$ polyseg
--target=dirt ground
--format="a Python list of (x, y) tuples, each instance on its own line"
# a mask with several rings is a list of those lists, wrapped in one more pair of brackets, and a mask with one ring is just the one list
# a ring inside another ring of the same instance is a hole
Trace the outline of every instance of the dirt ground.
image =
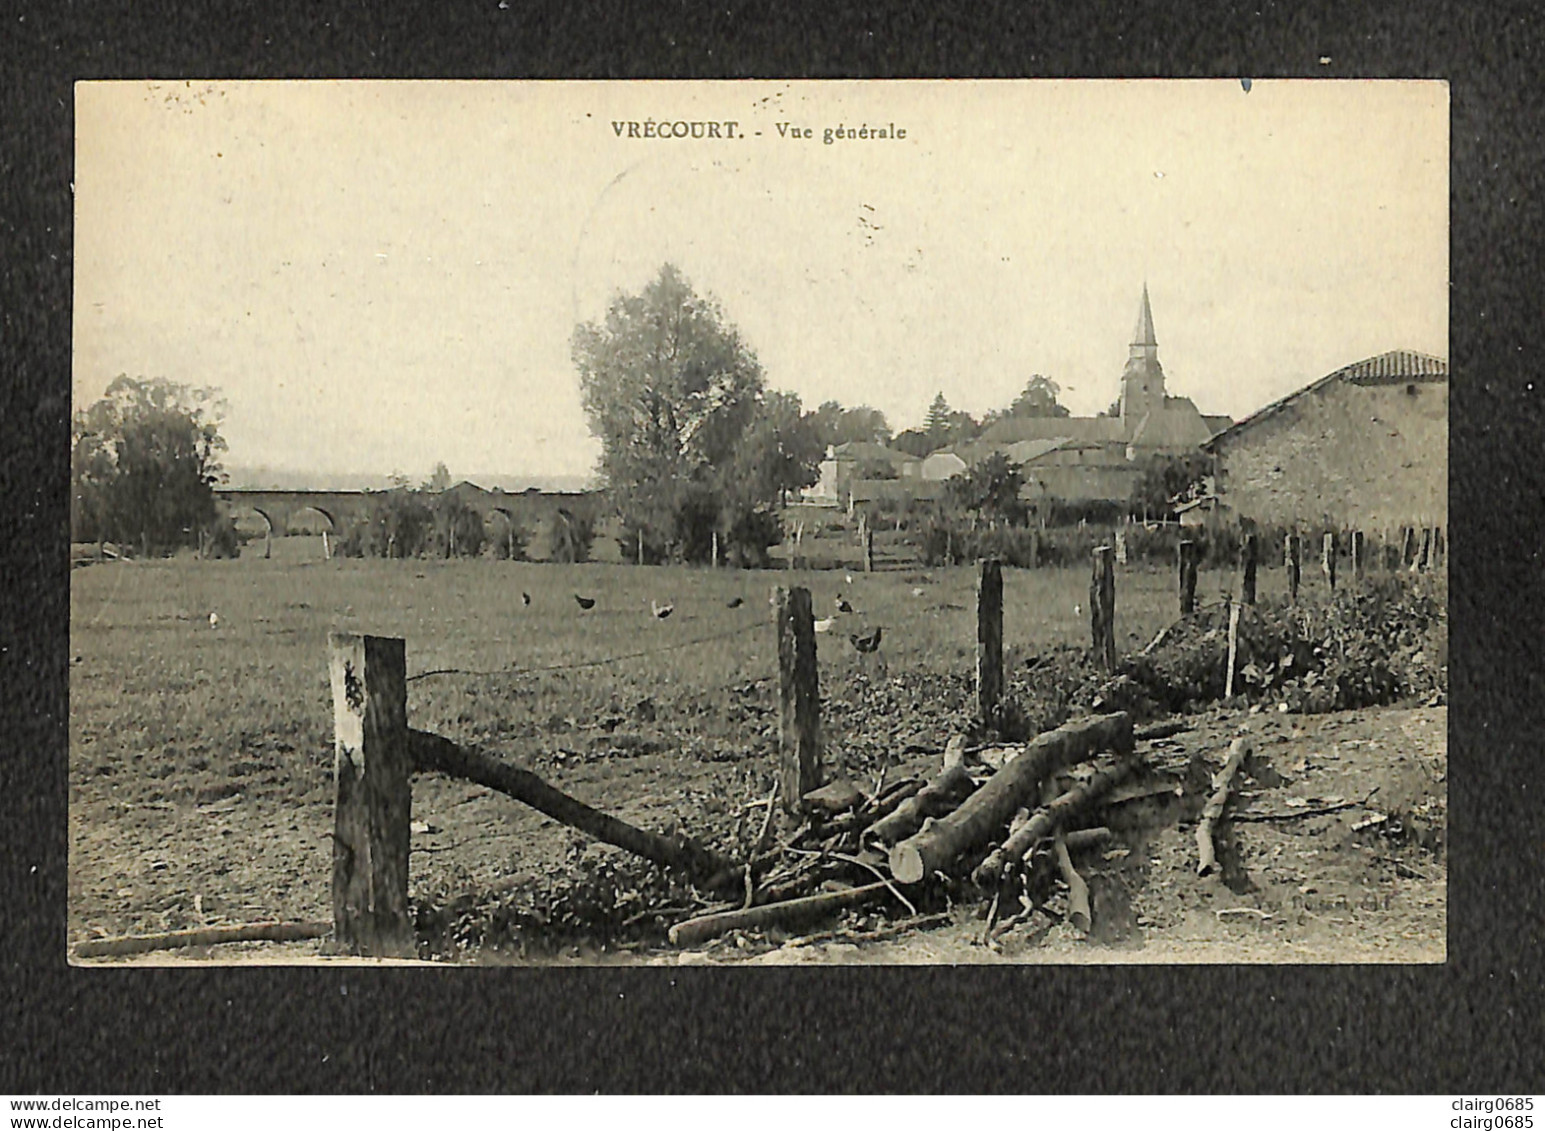
[[(1142, 746), (1153, 769), (1153, 791), (1111, 807), (1104, 816), (1115, 837), (1076, 861), (1091, 888), (1092, 924), (1086, 937), (1060, 918), (1060, 897), (987, 943), (984, 904), (967, 902), (895, 934), (900, 907), (878, 905), (802, 935), (736, 933), (687, 952), (652, 942), (521, 954), (517, 960), (560, 963), (735, 964), (853, 963), (1443, 962), (1446, 954), (1446, 707), (1436, 706), (1305, 715), (1219, 710), (1189, 719), (1192, 730)], [(255, 749), (224, 780), (192, 792), (120, 787), (114, 775), (72, 774), (70, 944), (94, 937), (269, 919), (328, 919), (332, 808), (323, 768), (300, 804), (268, 799), (280, 788), (274, 759)], [(475, 891), (536, 877), (579, 850), (576, 833), (483, 787), (426, 775), (414, 781), (413, 887)], [(577, 735), (534, 759), (531, 767), (581, 799), (647, 828), (723, 823), (754, 793), (752, 775), (736, 762), (682, 759), (645, 742), (623, 752)], [(1218, 837), (1220, 873), (1197, 877), (1194, 813), (1232, 738), (1250, 734), (1256, 747)], [(312, 962), (324, 954), (323, 942), (230, 945), (98, 962)], [(928, 774), (937, 756), (919, 754), (888, 772)]]

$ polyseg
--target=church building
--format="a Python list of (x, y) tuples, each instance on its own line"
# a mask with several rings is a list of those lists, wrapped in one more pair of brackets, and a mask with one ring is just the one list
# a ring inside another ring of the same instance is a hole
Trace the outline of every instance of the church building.
[(1117, 416), (1087, 417), (1021, 417), (997, 421), (976, 440), (956, 451), (970, 465), (1000, 450), (1023, 468), (1025, 480), (1025, 500), (1054, 499), (1071, 502), (1102, 501), (1119, 502), (1129, 499), (1149, 457), (1192, 453), (1233, 423), (1227, 416), (1204, 416), (1191, 399), (1167, 394), (1148, 292), (1145, 283), (1127, 362), (1121, 377)]

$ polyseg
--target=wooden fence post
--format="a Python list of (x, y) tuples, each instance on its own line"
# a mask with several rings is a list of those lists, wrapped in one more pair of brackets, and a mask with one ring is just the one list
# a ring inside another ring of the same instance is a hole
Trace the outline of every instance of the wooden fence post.
[(1426, 571), (1430, 565), (1432, 541), (1432, 527), (1423, 527), (1419, 552), (1414, 568), (1420, 571)]
[(873, 550), (873, 530), (866, 523), (863, 532), (863, 567), (865, 573), (872, 573), (874, 569)]
[(1400, 556), (1397, 568), (1403, 570), (1409, 566), (1414, 558), (1414, 549), (1415, 533), (1414, 528), (1407, 526), (1402, 526), (1401, 531)]
[(1301, 541), (1296, 532), (1290, 531), (1285, 536), (1285, 562), (1290, 602), (1296, 604), (1301, 577)]
[(1124, 566), (1128, 563), (1128, 550), (1126, 537), (1123, 531), (1117, 530), (1114, 535), (1115, 557), (1116, 564)]
[(1225, 700), (1232, 699), (1234, 692), (1234, 681), (1237, 656), (1238, 627), (1242, 604), (1230, 600), (1229, 605), (1229, 614), (1227, 644), (1227, 665), (1224, 696)]
[(1197, 580), (1197, 545), (1192, 539), (1182, 539), (1178, 546), (1178, 567), (1180, 611), (1182, 616), (1192, 615), (1195, 605), (1195, 592)]
[(1434, 569), (1441, 568), (1446, 550), (1442, 526), (1434, 526), (1433, 531), (1433, 550), (1432, 565)]
[(335, 818), (332, 885), (334, 927), (337, 943), (353, 952), (368, 956), (412, 955), (413, 933), (408, 911), (408, 867), (411, 805), (409, 744), (406, 711), (405, 644), (402, 639), (334, 633), (329, 636), (335, 731)]
[(978, 624), (977, 675), (979, 715), (984, 724), (992, 726), (998, 718), (1003, 686), (1002, 651), (1003, 635), (1003, 601), (1001, 563), (996, 558), (981, 561), (977, 599)]
[(1364, 570), (1365, 541), (1363, 530), (1353, 530), (1350, 535), (1350, 565), (1354, 586), (1360, 581)]
[(1115, 669), (1116, 659), (1114, 636), (1114, 619), (1115, 595), (1113, 555), (1111, 547), (1102, 545), (1092, 551), (1092, 571), (1090, 591), (1090, 608), (1092, 641), (1096, 664), (1102, 672), (1109, 674)]
[(1240, 575), (1240, 603), (1246, 605), (1253, 605), (1256, 601), (1258, 553), (1258, 536), (1254, 533), (1247, 533), (1242, 537), (1239, 553)]
[(717, 530), (712, 531), (712, 540), (711, 563), (712, 568), (717, 569), (719, 564), (719, 538)]
[(640, 567), (644, 565), (644, 539), (642, 525), (637, 531), (637, 563)]
[(1332, 530), (1323, 534), (1321, 567), (1328, 585), (1333, 594), (1335, 589), (1336, 577), (1335, 572), (1338, 547), (1337, 535)]
[(821, 786), (820, 756), (819, 693), (815, 635), (810, 591), (805, 587), (776, 588), (775, 597), (780, 683), (780, 706), (779, 725), (781, 800), (786, 811), (797, 814), (803, 807), (803, 795)]

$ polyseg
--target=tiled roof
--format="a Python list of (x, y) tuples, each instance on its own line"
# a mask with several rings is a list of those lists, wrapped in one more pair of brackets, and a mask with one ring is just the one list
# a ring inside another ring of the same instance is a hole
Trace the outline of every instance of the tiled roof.
[(1215, 451), (1220, 444), (1235, 437), (1302, 396), (1337, 380), (1364, 386), (1371, 385), (1447, 381), (1449, 377), (1449, 365), (1446, 359), (1407, 350), (1395, 350), (1347, 365), (1267, 405), (1214, 436), (1202, 447)]

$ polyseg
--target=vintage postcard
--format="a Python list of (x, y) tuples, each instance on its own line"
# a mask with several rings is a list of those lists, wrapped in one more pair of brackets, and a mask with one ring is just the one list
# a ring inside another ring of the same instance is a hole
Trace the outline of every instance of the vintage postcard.
[(1433, 81), (468, 82), (83, 82), (76, 87), (68, 945), (73, 964), (395, 962), (485, 964), (1440, 963), (1446, 959), (1446, 809), (1449, 88)]

